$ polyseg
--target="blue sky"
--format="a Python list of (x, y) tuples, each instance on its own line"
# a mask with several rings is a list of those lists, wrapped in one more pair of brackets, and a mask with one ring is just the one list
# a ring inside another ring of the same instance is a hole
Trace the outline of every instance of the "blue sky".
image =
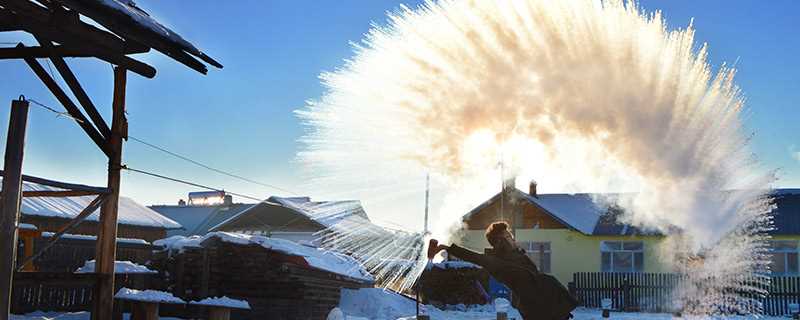
[[(372, 23), (385, 24), (385, 11), (397, 9), (401, 2), (382, 0), (360, 1), (281, 1), (241, 0), (224, 3), (209, 0), (183, 1), (137, 0), (139, 5), (226, 66), (203, 76), (155, 52), (139, 56), (159, 70), (156, 78), (150, 80), (131, 74), (128, 83), (128, 107), (131, 135), (163, 146), (211, 165), (314, 197), (315, 190), (304, 190), (294, 158), (303, 129), (292, 112), (323, 93), (317, 77), (320, 72), (337, 69), (351, 54), (350, 42), (359, 41)], [(738, 62), (737, 81), (747, 98), (746, 125), (754, 135), (752, 147), (767, 169), (780, 168), (778, 187), (800, 187), (800, 109), (795, 105), (800, 98), (798, 58), (800, 54), (800, 22), (796, 17), (800, 2), (788, 0), (763, 2), (755, 1), (653, 1), (639, 2), (647, 11), (662, 10), (671, 28), (685, 27), (693, 17), (697, 41), (709, 43), (711, 64), (718, 66), (724, 62)], [(30, 118), (24, 171), (28, 174), (98, 185), (105, 184), (105, 158), (73, 122), (34, 108)], [(164, 155), (135, 142), (128, 142), (124, 154), (124, 162), (132, 167), (166, 174), (247, 194), (266, 197), (280, 192), (223, 176)], [(0, 64), (0, 104), (10, 105), (10, 100), (21, 94), (54, 107), (61, 107), (22, 61), (2, 60)], [(123, 193), (145, 204), (174, 203), (193, 188), (131, 173), (123, 173)], [(94, 60), (68, 60), (100, 110), (107, 116), (110, 112), (112, 77), (110, 65)], [(0, 34), (0, 42), (35, 43), (24, 34)], [(4, 148), (8, 114), (8, 107), (0, 109), (0, 143)], [(419, 1), (403, 2), (414, 7)]]

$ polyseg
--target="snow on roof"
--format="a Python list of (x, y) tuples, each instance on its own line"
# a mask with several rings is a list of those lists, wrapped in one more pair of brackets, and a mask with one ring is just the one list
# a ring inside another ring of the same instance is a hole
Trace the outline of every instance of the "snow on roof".
[(188, 304), (196, 305), (209, 306), (230, 308), (235, 309), (240, 309), (251, 310), (250, 306), (248, 302), (244, 300), (240, 300), (232, 299), (225, 296), (221, 297), (211, 297), (203, 299), (199, 301), (192, 301)]
[(540, 194), (535, 197), (523, 192), (520, 192), (527, 200), (539, 206), (547, 211), (555, 218), (566, 225), (577, 230), (584, 234), (588, 235), (592, 234), (596, 225), (600, 218), (607, 210), (604, 206), (597, 204), (594, 200), (592, 195), (588, 194)]
[(208, 229), (209, 230), (218, 230), (224, 226), (250, 214), (257, 214), (262, 209), (260, 205), (278, 206), (287, 208), (296, 213), (308, 217), (310, 220), (319, 224), (323, 227), (329, 228), (343, 221), (353, 219), (369, 222), (369, 219), (364, 210), (359, 200), (329, 201), (311, 201), (309, 197), (281, 197), (273, 196), (264, 201), (238, 213)]
[(213, 232), (202, 236), (193, 236), (189, 237), (175, 236), (155, 241), (154, 244), (163, 246), (169, 251), (182, 251), (187, 247), (201, 247), (206, 240), (216, 238), (225, 242), (243, 245), (257, 244), (268, 250), (280, 252), (285, 254), (303, 257), (309, 265), (314, 268), (327, 271), (356, 279), (367, 281), (374, 281), (373, 277), (353, 258), (345, 255), (322, 249), (302, 245), (289, 240), (267, 237), (263, 236), (224, 232)]
[[(94, 200), (95, 196), (80, 196), (76, 197), (24, 197), (21, 204), (21, 214), (31, 216), (53, 217), (71, 219), (75, 217), (87, 206)], [(119, 201), (118, 224), (128, 225), (169, 229), (177, 229), (182, 228), (180, 224), (170, 219), (165, 217), (127, 197), (120, 197)], [(57, 188), (29, 182), (23, 182), (23, 191), (64, 191), (64, 189)], [(99, 221), (99, 213), (100, 209), (98, 209), (85, 219), (87, 221)]]
[(173, 31), (152, 18), (148, 13), (136, 6), (135, 2), (131, 0), (95, 0), (104, 6), (122, 13), (130, 17), (138, 24), (180, 45), (185, 47), (186, 50), (194, 54), (199, 54), (200, 50)]
[(141, 290), (131, 289), (123, 287), (114, 295), (116, 299), (130, 300), (146, 302), (151, 302), (175, 304), (184, 304), (185, 301), (167, 292), (154, 290)]
[[(134, 263), (130, 261), (115, 261), (114, 272), (116, 274), (153, 274), (158, 272), (150, 269), (145, 266)], [(75, 273), (95, 273), (95, 260), (90, 260), (85, 262), (84, 266), (81, 267), (76, 270)]]
[(329, 201), (317, 202), (311, 201), (309, 197), (282, 197), (272, 196), (267, 201), (275, 202), (303, 214), (327, 227), (329, 227), (351, 216), (356, 216), (368, 219), (359, 200)]
[[(64, 239), (85, 240), (96, 241), (98, 237), (91, 235), (69, 234), (63, 234), (60, 239)], [(146, 245), (151, 244), (145, 240), (141, 239), (129, 238), (117, 238), (117, 243), (124, 243)], [(41, 236), (44, 238), (52, 237), (55, 233), (51, 232), (42, 232)]]

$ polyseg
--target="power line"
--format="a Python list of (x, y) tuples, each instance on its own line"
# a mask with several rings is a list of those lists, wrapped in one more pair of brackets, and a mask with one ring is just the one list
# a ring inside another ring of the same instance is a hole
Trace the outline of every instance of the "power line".
[(257, 181), (235, 174), (215, 168), (174, 152), (168, 150), (164, 148), (142, 140), (142, 139), (137, 138), (129, 135), (128, 138), (135, 141), (145, 145), (156, 150), (160, 151), (196, 165), (215, 172), (244, 181), (254, 184), (269, 188), (286, 192), (292, 194), (297, 195), (297, 193), (284, 188), (279, 187), (274, 185), (261, 182)]
[(244, 198), (260, 202), (264, 200), (262, 199), (242, 194), (228, 191), (220, 188), (216, 188), (209, 186), (196, 183), (185, 180), (174, 178), (159, 174), (137, 169), (131, 168), (126, 165), (123, 165), (122, 169), (162, 179), (180, 183), (213, 191), (225, 192), (227, 194), (233, 195)]
[[(295, 195), (299, 195), (296, 192), (274, 185), (257, 181), (219, 169), (215, 168), (190, 158), (168, 150), (167, 149), (135, 137), (129, 135), (128, 138), (154, 149), (165, 153), (191, 163), (209, 170), (250, 183), (277, 190), (289, 193)], [(27, 99), (27, 100), (48, 111), (63, 117), (69, 118), (79, 123), (83, 121), (70, 115), (69, 113), (60, 111), (48, 106), (33, 99)]]

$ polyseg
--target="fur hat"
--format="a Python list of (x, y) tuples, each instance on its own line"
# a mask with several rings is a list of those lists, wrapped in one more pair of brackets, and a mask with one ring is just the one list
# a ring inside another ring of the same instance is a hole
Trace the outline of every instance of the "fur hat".
[(504, 221), (500, 221), (492, 223), (486, 230), (485, 235), (487, 240), (492, 244), (492, 239), (498, 236), (502, 235), (502, 233), (506, 233), (510, 234), (509, 228), (509, 224)]

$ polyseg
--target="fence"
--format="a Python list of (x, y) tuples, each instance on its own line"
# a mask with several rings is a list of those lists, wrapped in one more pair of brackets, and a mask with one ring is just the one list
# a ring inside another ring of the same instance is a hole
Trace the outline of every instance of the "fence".
[[(38, 271), (49, 272), (73, 272), (84, 264), (86, 260), (94, 260), (96, 241), (92, 239), (87, 239), (63, 238), (33, 261), (34, 265)], [(144, 264), (151, 259), (154, 246), (149, 244), (143, 244), (121, 241), (117, 243), (116, 260), (121, 261), (131, 261), (140, 264)], [(36, 238), (34, 248), (40, 248), (46, 244), (50, 239), (48, 238)]]
[[(93, 290), (97, 278), (97, 274), (80, 274), (60, 272), (19, 272), (14, 274), (11, 302), (11, 312), (17, 314), (27, 313), (35, 311), (57, 311), (64, 312), (89, 311), (91, 307)], [(148, 288), (157, 275), (153, 274), (116, 274), (115, 279), (115, 291), (122, 287), (141, 289)]]
[[(590, 308), (600, 308), (602, 299), (611, 299), (613, 310), (660, 312), (674, 312), (674, 299), (675, 289), (684, 278), (680, 274), (658, 273), (617, 273), (583, 272), (573, 274), (573, 280), (569, 285), (571, 293), (579, 300), (581, 305)], [(761, 288), (766, 290), (767, 295), (763, 297), (750, 296), (762, 304), (764, 315), (784, 315), (789, 314), (789, 304), (800, 303), (800, 277), (772, 277), (769, 287)]]

